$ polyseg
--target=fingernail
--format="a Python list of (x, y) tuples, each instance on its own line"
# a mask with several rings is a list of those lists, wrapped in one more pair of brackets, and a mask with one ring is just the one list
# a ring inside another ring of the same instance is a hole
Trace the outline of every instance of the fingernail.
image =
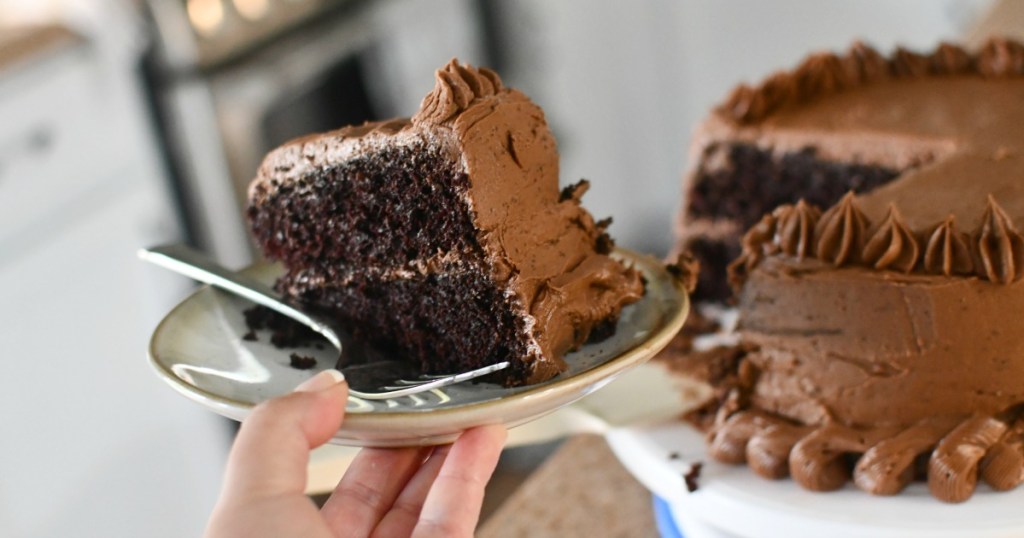
[(345, 380), (344, 374), (338, 370), (334, 369), (329, 369), (320, 372), (303, 382), (294, 389), (297, 392), (314, 392), (326, 389), (342, 382)]

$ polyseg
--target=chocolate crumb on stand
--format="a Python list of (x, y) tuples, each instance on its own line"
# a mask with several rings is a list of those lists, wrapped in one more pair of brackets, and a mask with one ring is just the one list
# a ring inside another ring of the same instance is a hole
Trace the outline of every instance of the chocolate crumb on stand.
[(683, 475), (684, 482), (687, 490), (690, 493), (697, 491), (699, 486), (698, 480), (699, 480), (703, 465), (700, 461), (691, 463), (689, 468)]

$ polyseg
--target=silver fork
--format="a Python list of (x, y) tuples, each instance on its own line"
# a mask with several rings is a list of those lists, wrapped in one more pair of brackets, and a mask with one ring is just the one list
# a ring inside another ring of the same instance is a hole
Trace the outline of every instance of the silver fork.
[[(340, 357), (343, 347), (340, 337), (329, 324), (286, 303), (272, 288), (253, 278), (221, 266), (203, 253), (184, 245), (176, 244), (143, 249), (137, 253), (141, 259), (199, 281), (240, 296), (276, 311), (308, 327), (321, 335), (337, 349)], [(370, 392), (350, 389), (349, 394), (355, 397), (370, 400), (383, 400), (416, 394), (469, 380), (501, 370), (509, 366), (508, 360), (459, 374), (423, 375), (414, 380), (397, 379), (380, 387), (385, 390)]]

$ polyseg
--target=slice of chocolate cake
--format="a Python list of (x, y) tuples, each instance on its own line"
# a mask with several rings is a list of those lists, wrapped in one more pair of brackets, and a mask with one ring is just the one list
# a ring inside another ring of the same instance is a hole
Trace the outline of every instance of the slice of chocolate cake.
[(370, 123), (291, 141), (267, 155), (249, 191), (249, 217), (254, 236), (266, 257), (282, 261), (287, 271), (277, 284), (280, 291), (309, 307), (330, 313), (357, 334), (390, 352), (416, 361), (425, 372), (458, 372), (506, 360), (513, 364), (500, 375), (510, 385), (541, 382), (565, 370), (564, 353), (580, 346), (596, 327), (615, 321), (622, 307), (643, 295), (641, 274), (610, 257), (611, 240), (580, 204), (587, 182), (558, 191), (558, 151), (540, 108), (519, 91), (504, 87), (495, 72), (453, 62), (436, 72), (436, 84), (412, 119)]

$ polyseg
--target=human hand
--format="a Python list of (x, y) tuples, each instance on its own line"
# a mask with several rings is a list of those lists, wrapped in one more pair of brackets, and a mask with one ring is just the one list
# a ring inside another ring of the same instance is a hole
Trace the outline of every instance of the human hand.
[(486, 483), (493, 472), (507, 434), (503, 426), (482, 426), (465, 431), (452, 445), (390, 449), (362, 449), (320, 511), (305, 494), (309, 450), (326, 443), (342, 424), (348, 388), (340, 373), (332, 370), (319, 373), (298, 387), (294, 393), (258, 405), (242, 425), (229, 456), (224, 485), (205, 534), (209, 537), (361, 537), (365, 536), (472, 537), (480, 512)]

